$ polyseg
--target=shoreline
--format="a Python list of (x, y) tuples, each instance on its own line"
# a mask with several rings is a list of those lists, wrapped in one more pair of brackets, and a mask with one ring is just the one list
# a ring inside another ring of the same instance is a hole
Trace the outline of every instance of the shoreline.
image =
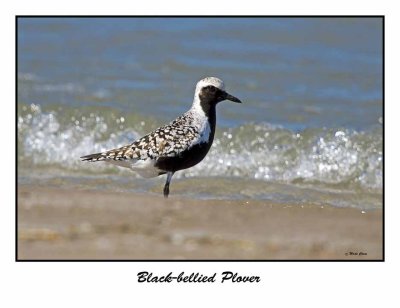
[(161, 196), (142, 194), (38, 187), (33, 185), (18, 185), (18, 260), (116, 260), (120, 259), (139, 260), (382, 260), (382, 210), (363, 211), (349, 208), (321, 207), (306, 204), (297, 206), (258, 200), (196, 200), (173, 196), (166, 200)]

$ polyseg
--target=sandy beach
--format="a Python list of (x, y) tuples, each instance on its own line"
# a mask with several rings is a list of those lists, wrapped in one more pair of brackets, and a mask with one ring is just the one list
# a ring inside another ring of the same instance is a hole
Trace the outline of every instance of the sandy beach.
[(173, 196), (166, 201), (161, 195), (74, 190), (38, 187), (30, 185), (18, 185), (18, 260), (44, 259), (49, 260), (97, 259), (104, 260), (126, 259), (137, 260), (177, 260), (181, 259), (200, 260), (208, 259), (219, 260), (254, 260), (308, 259), (319, 260), (333, 259), (344, 260), (382, 260), (382, 212), (378, 210), (363, 212), (357, 209), (344, 209), (327, 206), (319, 207), (309, 205), (297, 206), (250, 200), (231, 201), (227, 200), (192, 200)]

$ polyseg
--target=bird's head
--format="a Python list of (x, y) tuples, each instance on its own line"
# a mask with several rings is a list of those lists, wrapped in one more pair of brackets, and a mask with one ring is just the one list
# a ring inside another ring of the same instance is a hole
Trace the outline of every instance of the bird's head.
[(206, 104), (215, 105), (220, 102), (225, 100), (229, 100), (238, 103), (242, 103), (239, 99), (231, 95), (225, 91), (225, 86), (222, 80), (218, 78), (214, 77), (206, 77), (198, 82), (196, 86), (195, 94), (195, 98)]

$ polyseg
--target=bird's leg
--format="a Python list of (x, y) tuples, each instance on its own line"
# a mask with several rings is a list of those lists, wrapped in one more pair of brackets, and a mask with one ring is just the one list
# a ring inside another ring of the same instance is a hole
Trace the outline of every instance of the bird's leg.
[(168, 172), (167, 174), (167, 178), (164, 188), (163, 193), (164, 191), (164, 197), (167, 198), (168, 198), (169, 192), (169, 187), (172, 177), (174, 173), (175, 172)]

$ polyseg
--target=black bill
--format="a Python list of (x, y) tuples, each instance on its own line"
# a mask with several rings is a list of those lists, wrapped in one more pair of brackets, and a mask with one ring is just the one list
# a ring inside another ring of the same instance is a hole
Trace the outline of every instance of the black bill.
[(238, 103), (242, 103), (239, 99), (225, 92), (226, 94), (225, 99), (228, 100)]

